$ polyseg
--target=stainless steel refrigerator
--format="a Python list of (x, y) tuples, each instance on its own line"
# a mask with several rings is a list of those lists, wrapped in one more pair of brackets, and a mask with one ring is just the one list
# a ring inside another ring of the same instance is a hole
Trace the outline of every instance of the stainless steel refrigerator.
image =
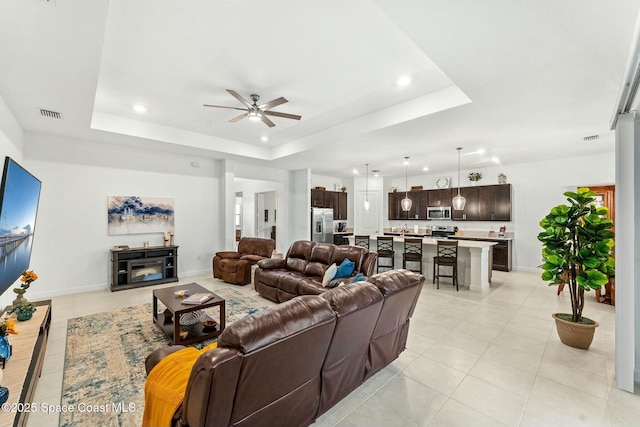
[(312, 208), (311, 213), (311, 240), (316, 242), (325, 243), (333, 243), (333, 209), (329, 208)]

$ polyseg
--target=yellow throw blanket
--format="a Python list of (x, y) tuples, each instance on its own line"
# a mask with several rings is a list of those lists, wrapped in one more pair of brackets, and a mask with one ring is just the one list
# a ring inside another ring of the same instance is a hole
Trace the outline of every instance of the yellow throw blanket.
[(200, 350), (190, 347), (177, 351), (165, 357), (149, 373), (145, 386), (145, 401), (142, 427), (170, 427), (173, 416), (183, 400), (191, 370), (197, 358), (206, 351), (217, 348), (216, 342)]

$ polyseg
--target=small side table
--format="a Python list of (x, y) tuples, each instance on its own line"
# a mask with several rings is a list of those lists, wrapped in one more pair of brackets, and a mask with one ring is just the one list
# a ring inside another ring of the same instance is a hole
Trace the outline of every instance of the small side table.
[[(217, 337), (225, 329), (225, 300), (219, 296), (196, 283), (193, 283), (184, 285), (153, 290), (153, 315), (154, 321), (165, 333), (174, 345), (186, 345)], [(217, 320), (217, 325), (213, 328), (205, 330), (202, 322), (197, 323), (189, 326), (187, 338), (181, 338), (180, 334), (181, 330), (180, 320), (181, 316), (187, 313), (217, 306), (219, 305), (220, 319), (213, 319), (206, 315), (204, 320)], [(198, 293), (212, 293), (214, 297), (202, 304), (196, 305), (185, 305), (181, 303), (183, 299), (175, 295), (175, 292), (181, 290), (189, 290), (191, 295)], [(164, 313), (158, 313), (158, 300), (167, 307)]]

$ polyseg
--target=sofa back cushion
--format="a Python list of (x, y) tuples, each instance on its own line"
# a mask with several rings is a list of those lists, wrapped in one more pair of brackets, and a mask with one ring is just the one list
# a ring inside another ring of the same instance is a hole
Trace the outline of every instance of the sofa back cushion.
[(331, 257), (336, 246), (328, 243), (318, 243), (313, 247), (309, 261), (305, 268), (304, 274), (307, 276), (323, 276), (326, 269), (330, 264)]
[(337, 317), (335, 330), (322, 371), (322, 387), (319, 414), (324, 413), (357, 387), (364, 381), (368, 360), (368, 354), (371, 336), (381, 310), (383, 302), (383, 295), (376, 286), (367, 282), (354, 282), (341, 285), (322, 294), (323, 298), (329, 302)]
[(306, 266), (311, 256), (312, 249), (318, 243), (311, 241), (296, 241), (290, 247), (286, 257), (286, 268), (293, 271), (304, 272)]
[[(237, 349), (241, 354), (242, 364), (236, 388), (230, 424), (236, 426), (261, 425), (310, 425), (316, 417), (320, 394), (320, 373), (335, 326), (336, 318), (327, 301), (319, 296), (300, 296), (238, 321), (226, 328), (218, 339), (219, 347)], [(314, 349), (300, 354), (301, 349)]]
[(354, 272), (360, 272), (362, 267), (362, 262), (364, 255), (368, 252), (367, 249), (362, 247), (349, 245), (340, 245), (335, 248), (332, 255), (331, 263), (336, 263), (336, 265), (340, 265), (347, 258), (355, 263), (355, 267)]
[[(201, 355), (196, 361), (192, 369), (183, 401), (181, 416), (183, 425), (197, 426), (212, 425), (229, 425), (235, 392), (242, 361), (239, 353), (236, 349), (216, 348)], [(203, 396), (211, 396), (211, 398), (203, 398)]]
[(367, 379), (395, 359), (405, 349), (409, 324), (409, 319), (412, 315), (414, 310), (425, 280), (424, 276), (404, 269), (398, 269), (370, 276), (367, 280), (377, 286), (384, 297), (383, 305), (375, 327), (372, 334), (369, 354), (371, 367), (367, 375)]
[[(265, 258), (270, 258), (275, 248), (275, 242), (273, 239), (255, 238), (241, 238), (238, 244), (238, 252), (243, 255), (254, 255)], [(260, 259), (255, 259), (256, 261)]]

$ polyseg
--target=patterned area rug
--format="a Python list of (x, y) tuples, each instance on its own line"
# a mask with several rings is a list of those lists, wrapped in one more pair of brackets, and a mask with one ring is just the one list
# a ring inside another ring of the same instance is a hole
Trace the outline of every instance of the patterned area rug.
[[(146, 376), (144, 365), (145, 357), (154, 350), (169, 344), (168, 338), (152, 320), (152, 305), (148, 303), (123, 309), (70, 319), (68, 323), (65, 363), (61, 405), (74, 405), (74, 412), (61, 412), (59, 426), (141, 426), (144, 402), (144, 387)], [(258, 297), (251, 297), (232, 289), (214, 290), (226, 300), (226, 325), (273, 305)], [(214, 319), (218, 318), (217, 307), (210, 313)], [(214, 340), (199, 343), (199, 348)]]

